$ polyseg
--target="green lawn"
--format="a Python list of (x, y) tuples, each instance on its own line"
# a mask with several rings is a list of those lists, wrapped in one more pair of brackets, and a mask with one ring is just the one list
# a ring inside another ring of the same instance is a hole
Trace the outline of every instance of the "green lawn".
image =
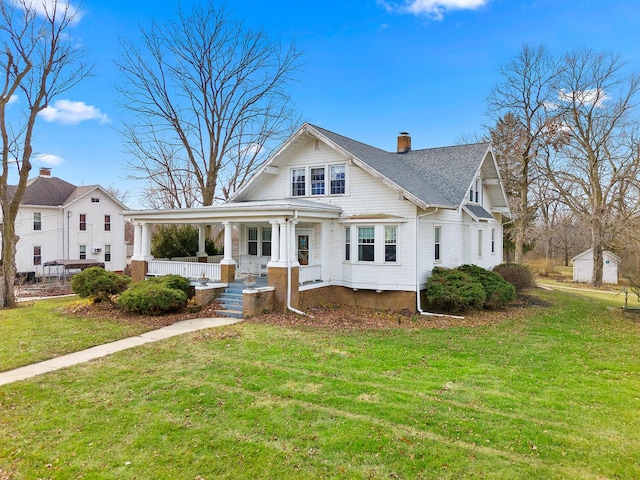
[(606, 308), (607, 303), (562, 292), (539, 292), (555, 307), (533, 310), (531, 316), (490, 327), (338, 332), (320, 328), (286, 328), (248, 322), (169, 339), (30, 380), (0, 387), (0, 478), (8, 473), (14, 479), (112, 479), (377, 478), (640, 479), (640, 320)]
[(96, 319), (81, 319), (65, 314), (61, 307), (79, 301), (75, 298), (62, 298), (26, 303), (12, 310), (0, 310), (0, 371), (8, 370), (105, 343), (140, 334), (151, 328), (143, 325), (127, 325), (122, 322), (113, 322)]

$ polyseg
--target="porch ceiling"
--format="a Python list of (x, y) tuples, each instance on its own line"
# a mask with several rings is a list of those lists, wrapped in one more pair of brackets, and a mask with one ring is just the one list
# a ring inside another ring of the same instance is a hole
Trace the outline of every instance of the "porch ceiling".
[(297, 213), (298, 219), (338, 219), (343, 209), (334, 205), (298, 199), (253, 201), (241, 202), (231, 202), (213, 206), (183, 209), (143, 210), (124, 211), (124, 217), (132, 221), (146, 223), (205, 224), (219, 223), (223, 221), (264, 221), (294, 217)]

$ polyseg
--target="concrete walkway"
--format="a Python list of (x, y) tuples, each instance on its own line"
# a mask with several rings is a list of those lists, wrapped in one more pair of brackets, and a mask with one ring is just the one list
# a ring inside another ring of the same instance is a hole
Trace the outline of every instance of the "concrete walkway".
[(148, 343), (161, 340), (182, 334), (209, 328), (218, 327), (238, 323), (242, 319), (228, 318), (203, 318), (182, 321), (160, 329), (144, 333), (138, 336), (127, 338), (110, 343), (93, 347), (88, 349), (72, 353), (8, 371), (0, 372), (0, 386), (57, 370), (91, 360), (110, 355), (114, 353)]

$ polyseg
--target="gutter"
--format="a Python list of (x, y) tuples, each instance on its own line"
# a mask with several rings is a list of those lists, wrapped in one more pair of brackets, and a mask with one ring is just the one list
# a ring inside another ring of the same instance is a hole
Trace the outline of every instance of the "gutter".
[(421, 303), (420, 287), (419, 270), (418, 254), (419, 244), (419, 222), (421, 218), (431, 215), (435, 214), (440, 210), (437, 208), (432, 212), (428, 212), (424, 214), (416, 216), (416, 225), (415, 246), (416, 252), (415, 256), (416, 260), (416, 306), (417, 310), (421, 315), (430, 316), (449, 317), (459, 319), (464, 319), (464, 316), (458, 316), (454, 315), (429, 312), (422, 310)]

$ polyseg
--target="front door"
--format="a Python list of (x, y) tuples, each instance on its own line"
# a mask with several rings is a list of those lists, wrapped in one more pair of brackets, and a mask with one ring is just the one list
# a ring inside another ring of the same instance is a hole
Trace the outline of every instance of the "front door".
[(298, 261), (300, 265), (309, 265), (310, 251), (310, 235), (306, 234), (297, 234), (297, 255)]

